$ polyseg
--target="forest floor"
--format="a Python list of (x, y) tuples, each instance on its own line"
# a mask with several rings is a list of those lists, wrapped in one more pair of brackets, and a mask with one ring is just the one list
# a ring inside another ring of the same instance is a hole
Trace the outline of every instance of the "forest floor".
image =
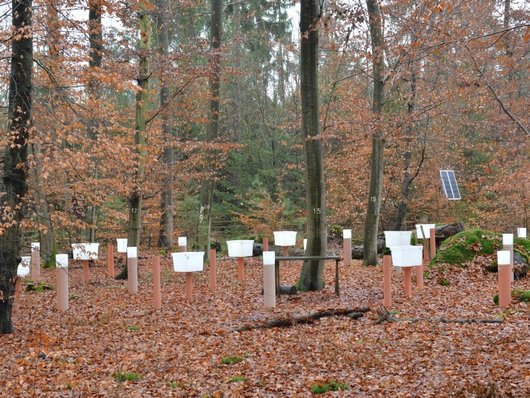
[[(61, 315), (55, 308), (55, 291), (25, 292), (15, 303), (13, 321), (16, 329), (13, 334), (0, 336), (0, 397), (311, 397), (313, 385), (335, 381), (348, 390), (328, 393), (322, 396), (366, 397), (530, 397), (530, 303), (513, 302), (509, 309), (503, 311), (491, 301), (496, 291), (496, 274), (483, 273), (478, 264), (470, 264), (467, 270), (453, 266), (442, 273), (431, 270), (422, 291), (415, 290), (411, 300), (403, 296), (403, 273), (393, 272), (393, 317), (403, 320), (378, 322), (378, 309), (382, 303), (382, 267), (362, 267), (358, 261), (349, 267), (340, 266), (341, 295), (334, 295), (334, 262), (328, 263), (325, 270), (326, 288), (322, 291), (280, 297), (273, 311), (263, 307), (261, 258), (246, 261), (244, 289), (237, 284), (235, 261), (218, 259), (218, 292), (209, 292), (207, 272), (194, 274), (194, 302), (186, 302), (183, 275), (173, 273), (169, 257), (162, 259), (162, 311), (153, 311), (152, 306), (150, 259), (140, 259), (140, 290), (138, 295), (128, 294), (126, 282), (106, 278), (106, 261), (98, 261), (91, 271), (91, 283), (85, 287), (81, 280), (81, 265), (74, 262), (70, 264), (70, 309)], [(290, 318), (323, 310), (369, 307), (370, 311), (357, 320), (342, 316), (323, 318), (311, 324), (237, 332), (233, 329), (277, 318)], [(281, 265), (282, 284), (295, 284), (300, 270), (300, 262)], [(502, 323), (442, 323), (441, 318), (448, 320), (502, 320)], [(55, 285), (54, 270), (43, 270), (42, 275), (48, 285)], [(530, 277), (514, 283), (515, 287), (530, 290)], [(438, 283), (445, 278), (447, 287)]]

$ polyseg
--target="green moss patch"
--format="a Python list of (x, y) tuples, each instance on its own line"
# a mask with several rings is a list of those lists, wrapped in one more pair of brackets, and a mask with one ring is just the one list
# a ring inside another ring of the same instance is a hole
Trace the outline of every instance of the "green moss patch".
[(502, 243), (501, 234), (499, 234), (479, 229), (473, 229), (468, 231), (463, 231), (453, 236), (445, 241), (438, 250), (431, 264), (448, 264), (464, 266), (468, 262), (474, 259), (476, 255), (491, 255), (502, 247)]
[(318, 383), (313, 384), (311, 387), (311, 392), (314, 394), (322, 394), (331, 391), (345, 391), (350, 389), (350, 386), (347, 384), (339, 382), (335, 380), (329, 380), (329, 381)]
[(224, 357), (221, 362), (223, 363), (221, 364), (230, 365), (235, 364), (240, 362), (243, 361), (243, 358), (238, 356), (227, 356), (229, 357)]
[[(512, 298), (513, 298), (520, 302), (530, 302), (530, 290), (517, 289), (513, 289), (512, 292)], [(499, 302), (499, 297), (497, 293), (493, 298), (493, 301), (497, 306)]]

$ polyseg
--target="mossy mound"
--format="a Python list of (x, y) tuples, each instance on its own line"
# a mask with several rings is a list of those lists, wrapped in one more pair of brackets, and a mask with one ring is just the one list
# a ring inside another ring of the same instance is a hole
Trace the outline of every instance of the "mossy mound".
[(474, 259), (477, 254), (489, 255), (502, 248), (502, 239), (501, 234), (499, 234), (479, 229), (474, 229), (463, 231), (447, 239), (437, 251), (436, 255), (433, 259), (431, 264), (450, 264), (464, 266), (468, 262)]

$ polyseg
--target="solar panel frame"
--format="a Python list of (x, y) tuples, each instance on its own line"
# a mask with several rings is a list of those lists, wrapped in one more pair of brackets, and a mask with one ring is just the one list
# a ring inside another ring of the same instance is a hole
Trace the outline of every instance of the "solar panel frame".
[(454, 170), (440, 170), (440, 176), (444, 193), (448, 200), (461, 200), (461, 194), (457, 183), (455, 174)]

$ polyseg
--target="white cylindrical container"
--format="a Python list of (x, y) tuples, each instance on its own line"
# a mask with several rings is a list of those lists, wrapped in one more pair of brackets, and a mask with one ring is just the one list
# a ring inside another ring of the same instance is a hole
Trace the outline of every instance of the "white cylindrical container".
[(431, 229), (435, 229), (435, 224), (416, 224), (416, 235), (418, 239), (429, 239), (430, 237), (430, 231)]
[(385, 239), (385, 243), (386, 247), (403, 246), (410, 246), (411, 242), (412, 231), (384, 231)]
[(231, 240), (227, 242), (228, 252), (228, 256), (233, 258), (244, 257), (251, 257), (253, 254), (253, 248), (254, 240)]
[(187, 237), (183, 236), (179, 236), (181, 237), (178, 237), (178, 246), (181, 247), (187, 247)]
[(199, 272), (203, 271), (204, 267), (204, 252), (180, 252), (176, 253), (171, 253), (172, 255), (174, 272)]
[(527, 228), (524, 228), (520, 227), (522, 228), (517, 228), (517, 237), (520, 238), (527, 238)]
[(276, 246), (295, 246), (296, 242), (296, 236), (297, 232), (295, 231), (275, 231), (273, 232), (274, 236), (274, 242)]
[(406, 267), (421, 266), (423, 260), (422, 256), (423, 246), (396, 246), (391, 248), (392, 262), (394, 266), (399, 267)]
[(127, 251), (128, 243), (128, 239), (124, 238), (118, 238), (116, 239), (117, 243), (117, 252), (120, 253), (126, 253)]
[(513, 245), (513, 234), (502, 234), (502, 241), (503, 245)]
[(343, 238), (346, 239), (351, 239), (352, 237), (352, 230), (350, 229), (344, 229), (343, 232)]

